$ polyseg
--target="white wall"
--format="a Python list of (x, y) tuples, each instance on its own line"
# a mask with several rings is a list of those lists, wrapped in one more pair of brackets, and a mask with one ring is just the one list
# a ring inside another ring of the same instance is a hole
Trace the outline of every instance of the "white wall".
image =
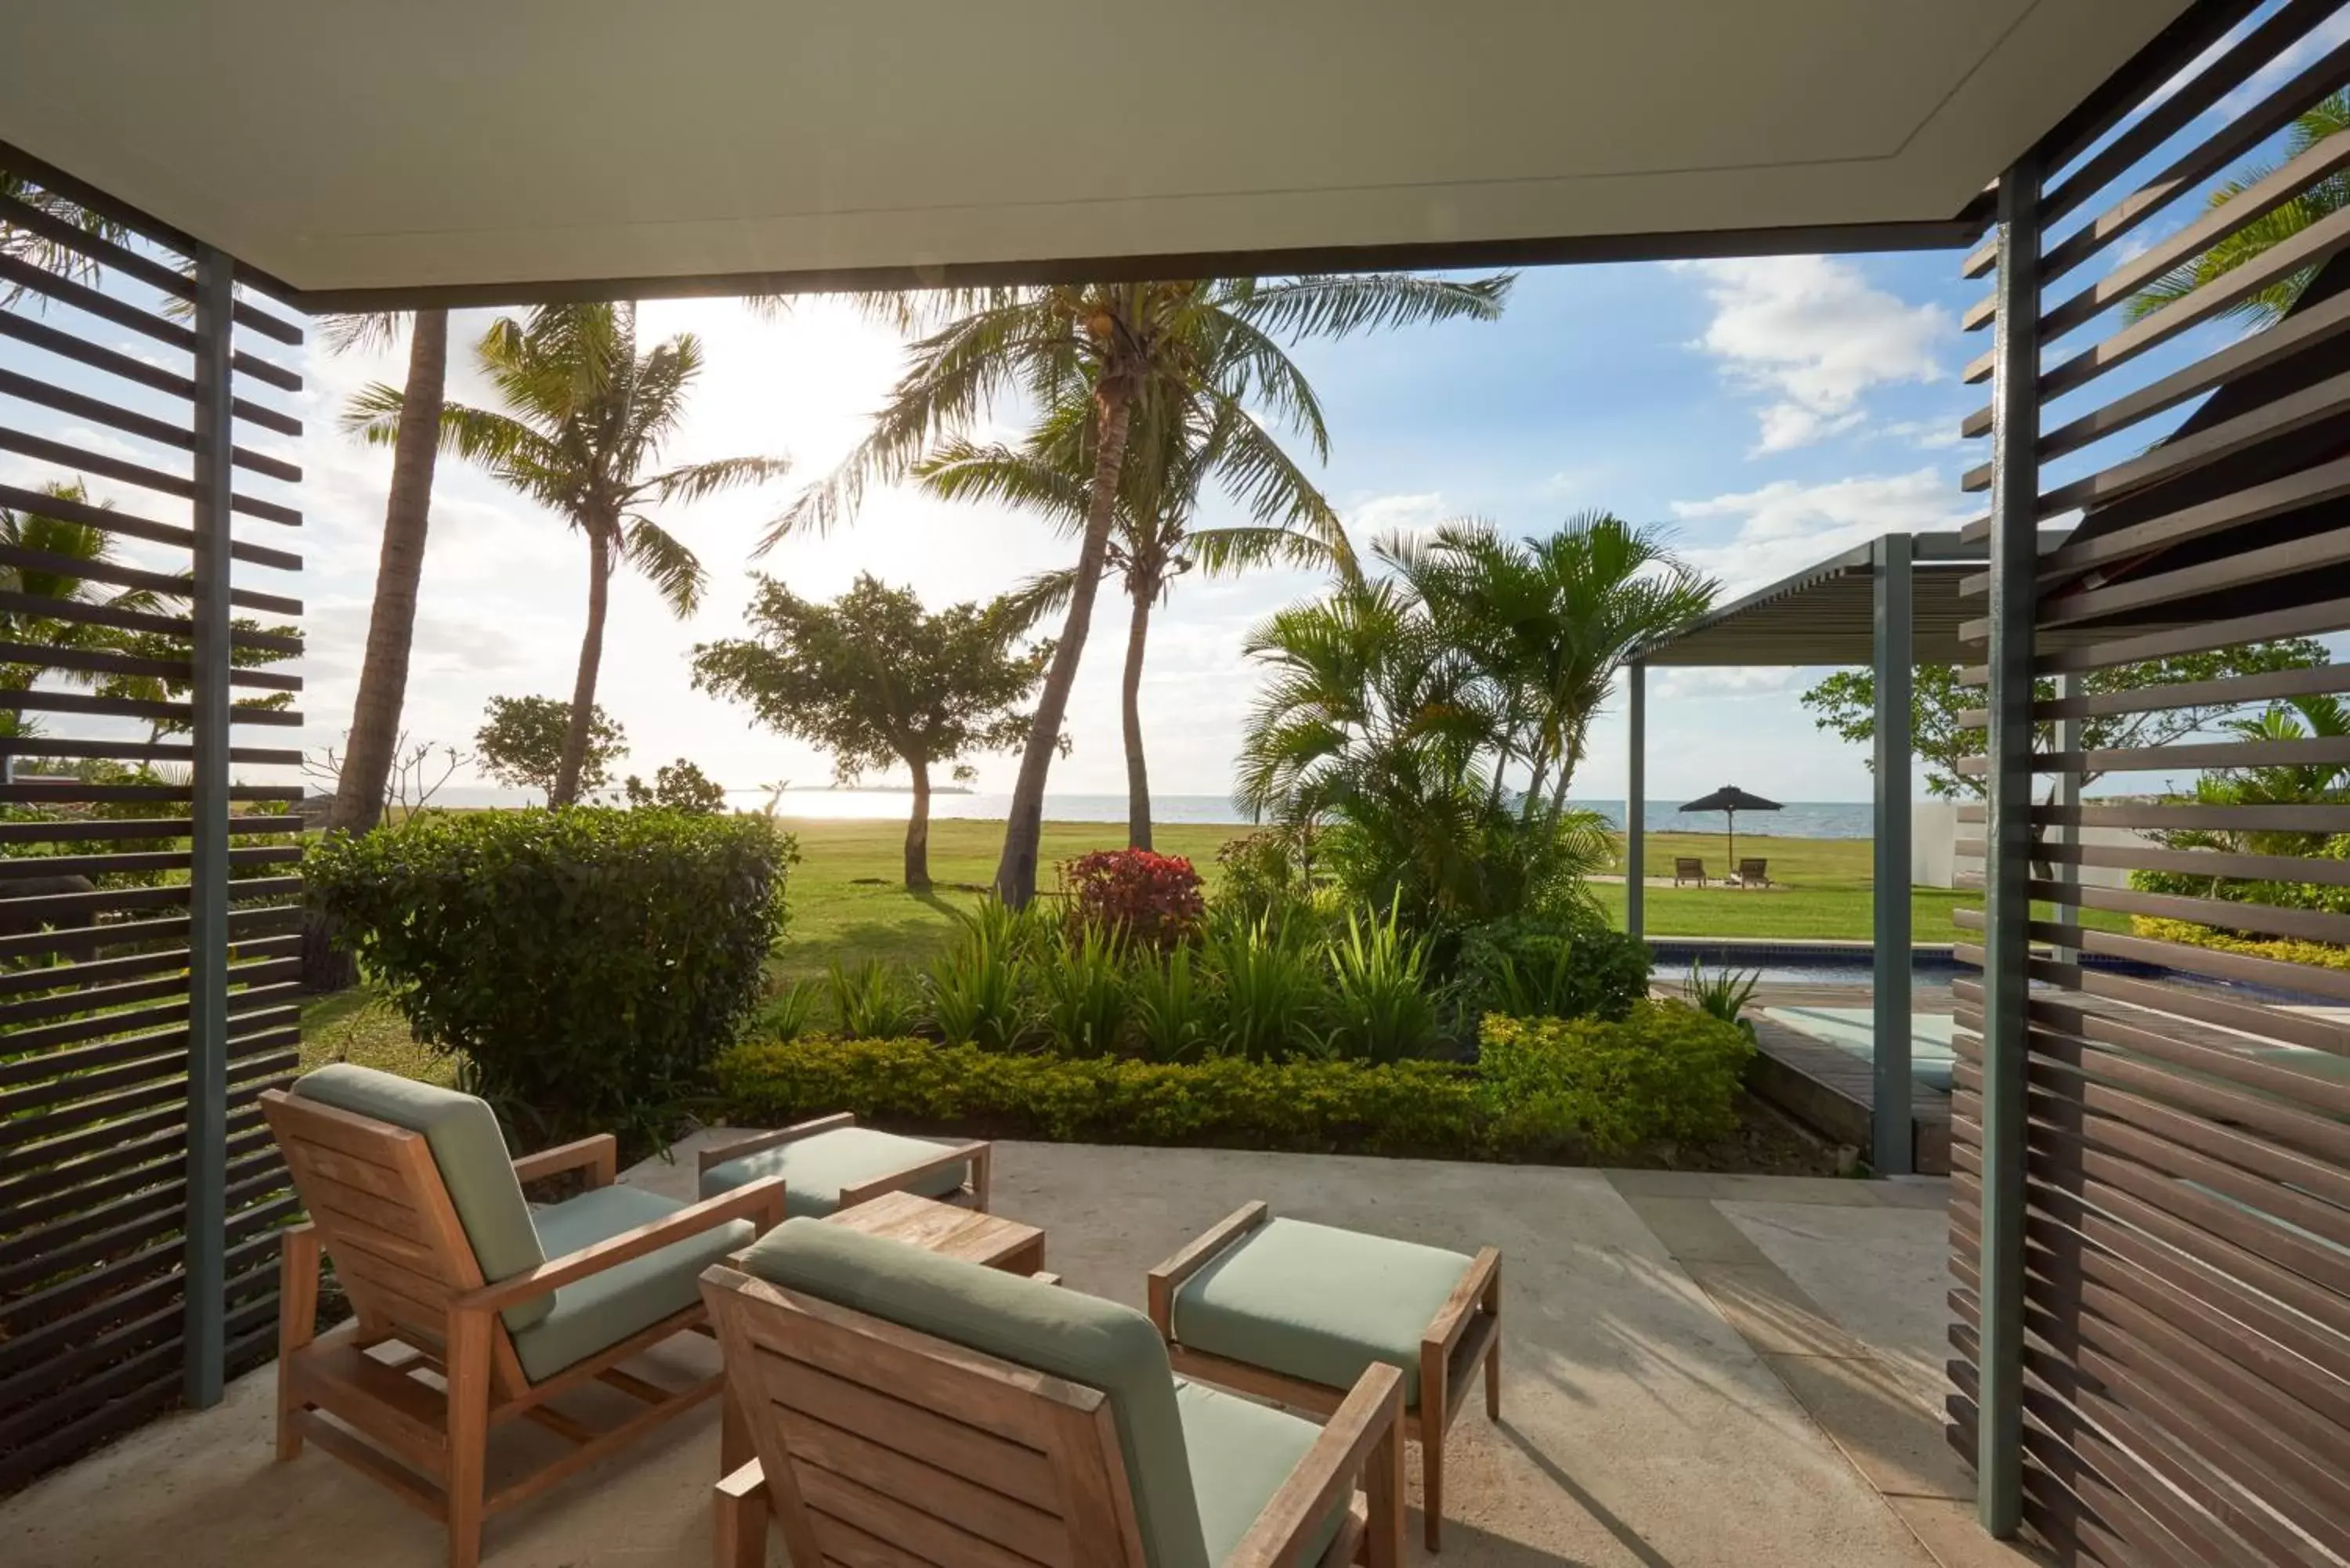
[[(1949, 888), (1955, 887), (1958, 872), (1980, 873), (1983, 867), (1980, 856), (1959, 859), (1954, 846), (1960, 836), (1980, 840), (1984, 831), (1981, 824), (1961, 825), (1957, 821), (1958, 802), (1933, 800), (1914, 803), (1912, 809), (1913, 829), (1911, 879), (1914, 886)], [(2134, 829), (2089, 826), (2079, 831), (2084, 844), (2115, 846), (2147, 843), (2145, 836)], [(2113, 888), (2126, 888), (2128, 872), (2116, 867), (2080, 867), (2079, 879), (2083, 886)]]

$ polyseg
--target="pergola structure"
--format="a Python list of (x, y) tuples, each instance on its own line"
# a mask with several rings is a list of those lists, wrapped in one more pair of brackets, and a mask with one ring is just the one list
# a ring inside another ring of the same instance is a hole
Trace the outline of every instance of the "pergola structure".
[(1627, 828), (1627, 923), (1634, 936), (1645, 933), (1646, 674), (1649, 668), (1867, 666), (1874, 673), (1876, 703), (1873, 759), (1873, 1002), (1875, 1031), (1871, 1164), (1882, 1174), (1907, 1174), (1912, 1169), (1911, 944), (1912, 670), (1920, 663), (1960, 664), (1968, 657), (1960, 629), (1979, 613), (1964, 591), (1967, 577), (1981, 572), (1986, 554), (1952, 533), (1886, 535), (1720, 607), (1684, 632), (1639, 649), (1627, 665), (1629, 767)]
[[(0, 1425), (4, 1486), (267, 1357), (273, 1237), (292, 1201), (252, 1102), (293, 1065), (285, 974), (299, 878), (268, 873), (299, 823), (247, 810), (299, 787), (245, 782), (294, 754), (230, 738), (283, 719), (234, 694), (298, 689), (300, 676), (231, 655), (290, 651), (233, 614), (293, 615), (302, 472), (239, 430), (302, 431), (267, 391), (297, 391), (304, 313), (671, 296), (1948, 247), (1988, 290), (1963, 323), (1991, 337), (1962, 378), (1988, 390), (1960, 428), (1989, 449), (1963, 486), (1987, 494), (1957, 658), (1982, 699), (1984, 909), (1959, 917), (1982, 981), (1955, 985), (1950, 1437), (1976, 1461), (1981, 1521), (1999, 1536), (2027, 1525), (2073, 1561), (2277, 1565), (2350, 1559), (2350, 1091), (2303, 1059), (2350, 1056), (2350, 1030), (2323, 1013), (2084, 970), (2063, 945), (2350, 1002), (2350, 973), (2037, 918), (2035, 901), (2350, 947), (2350, 914), (2044, 876), (2052, 836), (2087, 825), (2234, 832), (2262, 846), (2350, 833), (2350, 806), (2077, 803), (2084, 773), (2343, 762), (2336, 736), (2105, 752), (2039, 744), (2044, 728), (2102, 715), (2350, 692), (2346, 667), (2042, 699), (2038, 682), (2251, 639), (2347, 629), (2346, 297), (2310, 289), (2280, 323), (2248, 337), (2200, 331), (2263, 290), (2291, 292), (2350, 246), (2350, 213), (2295, 200), (2345, 172), (2344, 137), (2267, 164), (2222, 205), (2205, 197), (2350, 79), (2349, 0), (1614, 0), (1576, 5), (1218, 3), (1189, 13), (1074, 5), (829, 6), (740, 0), (121, 3), (10, 6), (0, 27), (0, 291), (55, 310), (0, 309), (0, 450), (37, 472), (0, 504), (58, 506), (35, 484), (99, 475), (123, 496), (74, 519), (181, 556), (109, 579), (173, 596), (185, 615), (81, 607), (62, 618), (154, 634), (137, 659), (49, 641), (0, 643), (13, 670), (155, 676), (172, 695), (123, 700), (13, 678), (0, 700), (55, 732), (0, 741), (0, 755), (184, 763), (186, 782), (0, 785), (0, 844), (60, 853), (103, 888), (0, 897)], [(1840, 662), (1908, 622), (1913, 659), (1950, 570), (1894, 542), (1804, 589), (1847, 618)], [(2314, 853), (2066, 845), (2056, 860), (2285, 888), (2350, 882), (2341, 862)], [(2309, 219), (2183, 299), (2132, 322), (2116, 307), (2272, 213)], [(1773, 599), (1733, 606), (1712, 624), (1723, 649), (1786, 618)], [(152, 805), (140, 818), (41, 815), (64, 801)], [(2043, 554), (2039, 530), (2083, 510), (2105, 523)], [(2141, 1009), (2120, 1026), (2075, 1004), (2090, 994)], [(2201, 402), (2181, 440), (2149, 424)]]

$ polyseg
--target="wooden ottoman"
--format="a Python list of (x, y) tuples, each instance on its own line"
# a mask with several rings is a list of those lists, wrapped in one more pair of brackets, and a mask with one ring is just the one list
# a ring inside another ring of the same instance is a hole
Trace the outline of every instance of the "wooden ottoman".
[(1406, 1435), (1421, 1442), (1426, 1545), (1440, 1547), (1444, 1440), (1482, 1362), (1488, 1417), (1499, 1419), (1501, 1253), (1492, 1247), (1469, 1255), (1302, 1221), (1273, 1219), (1263, 1201), (1246, 1205), (1149, 1274), (1149, 1311), (1179, 1375), (1274, 1400), (1324, 1420), (1338, 1408), (1357, 1377), (1374, 1361), (1395, 1366), (1404, 1376)]

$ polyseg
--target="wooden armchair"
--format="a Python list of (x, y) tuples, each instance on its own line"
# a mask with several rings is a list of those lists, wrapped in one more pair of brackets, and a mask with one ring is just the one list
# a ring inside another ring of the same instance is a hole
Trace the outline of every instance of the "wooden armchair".
[(1767, 858), (1743, 858), (1737, 863), (1737, 880), (1742, 888), (1768, 888), (1771, 885), (1767, 873)]
[(858, 1127), (854, 1114), (839, 1113), (703, 1150), (697, 1156), (699, 1191), (705, 1199), (760, 1178), (775, 1178), (785, 1182), (788, 1215), (821, 1218), (889, 1192), (902, 1191), (987, 1211), (993, 1146), (983, 1139), (951, 1146)]
[[(474, 1568), (484, 1517), (525, 1500), (723, 1390), (723, 1374), (673, 1389), (619, 1365), (682, 1330), (712, 1333), (696, 1282), (700, 1270), (782, 1221), (781, 1185), (763, 1180), (692, 1207), (616, 1182), (617, 1148), (608, 1134), (512, 1161), (488, 1106), (474, 1097), (339, 1064), (260, 1098), (310, 1220), (283, 1233), (276, 1457), (292, 1460), (310, 1439), (446, 1525), (450, 1568)], [(491, 1492), (485, 1489), (485, 1460), (492, 1430), (519, 1417), (568, 1439), (571, 1451)], [(626, 1393), (643, 1406), (612, 1427), (595, 1428), (550, 1402), (591, 1379)], [(330, 1256), (357, 1318), (321, 1336), (314, 1329), (321, 1250)], [(575, 1169), (588, 1184), (581, 1194), (534, 1212), (520, 1183)]]
[(1673, 885), (1676, 888), (1691, 883), (1701, 888), (1707, 886), (1707, 877), (1701, 858), (1692, 857), (1676, 857), (1674, 861)]
[(716, 1490), (721, 1568), (760, 1568), (771, 1510), (794, 1563), (1066, 1563), (1089, 1568), (1395, 1568), (1402, 1557), (1401, 1379), (1390, 1366), (1369, 1368), (1322, 1426), (1174, 1377), (1156, 1331), (1132, 1309), (809, 1220), (795, 1219), (744, 1253), (741, 1269), (714, 1265), (702, 1281), (754, 1456), (728, 1472)]

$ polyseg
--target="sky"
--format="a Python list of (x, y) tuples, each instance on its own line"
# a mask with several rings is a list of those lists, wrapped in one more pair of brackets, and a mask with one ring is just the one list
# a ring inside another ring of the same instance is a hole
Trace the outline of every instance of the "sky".
[[(1954, 525), (1974, 513), (1959, 489), (1958, 421), (1972, 403), (1956, 371), (1981, 344), (1959, 333), (1958, 314), (1979, 287), (1958, 280), (1954, 254), (1548, 268), (1521, 275), (1503, 318), (1303, 344), (1295, 355), (1325, 401), (1333, 450), (1317, 477), (1358, 541), (1473, 515), (1516, 534), (1539, 534), (1589, 508), (1662, 527), (1679, 554), (1737, 594), (1885, 531)], [(646, 303), (639, 339), (694, 333), (708, 361), (670, 462), (767, 453), (792, 460), (790, 480), (663, 514), (709, 568), (711, 591), (691, 620), (674, 620), (647, 584), (623, 574), (616, 583), (599, 701), (625, 729), (637, 772), (683, 755), (729, 787), (828, 780), (828, 758), (752, 725), (741, 708), (691, 690), (688, 665), (695, 643), (740, 634), (754, 570), (774, 575), (804, 597), (831, 597), (866, 570), (938, 604), (988, 597), (1065, 560), (1071, 545), (1036, 515), (879, 490), (831, 536), (795, 538), (754, 560), (754, 541), (803, 484), (828, 472), (859, 436), (901, 366), (901, 342), (839, 301), (800, 301), (778, 322), (730, 300)], [(587, 548), (563, 522), (451, 459), (437, 481), (406, 717), (412, 736), (466, 746), (491, 694), (568, 693), (584, 614)], [(405, 350), (335, 356), (316, 341), (306, 352), (307, 747), (335, 744), (348, 714), (365, 637), (390, 458), (338, 433), (333, 414), (366, 382), (400, 379)], [(1170, 794), (1222, 794), (1258, 679), (1241, 649), (1253, 624), (1321, 587), (1314, 573), (1275, 570), (1227, 580), (1181, 578), (1152, 628), (1142, 705), (1154, 788)], [(1817, 670), (1664, 670), (1652, 677), (1650, 777), (1661, 797), (1728, 782), (1791, 801), (1866, 798), (1863, 752), (1814, 731), (1795, 699)], [(1116, 683), (1126, 627), (1120, 600), (1105, 595), (1071, 706), (1071, 753), (1054, 768), (1055, 793), (1123, 790)], [(1626, 774), (1621, 715), (1602, 724), (1576, 794), (1620, 797)], [(452, 322), (452, 398), (492, 401), (467, 349), (492, 315), (478, 311)], [(1009, 789), (1016, 757), (976, 757), (981, 790)], [(1218, 498), (1201, 522), (1231, 513)]]
[[(1332, 452), (1316, 475), (1358, 543), (1469, 516), (1532, 535), (1594, 508), (1664, 530), (1677, 553), (1735, 597), (1887, 532), (1955, 528), (1984, 509), (1959, 483), (1985, 445), (1959, 438), (1960, 420), (1985, 400), (1959, 372), (1989, 341), (1959, 323), (1989, 286), (1960, 279), (1959, 252), (1537, 268), (1519, 275), (1503, 318), (1299, 344), (1294, 354), (1324, 400)], [(707, 362), (667, 462), (762, 453), (792, 461), (786, 481), (665, 511), (662, 522), (699, 553), (711, 580), (699, 614), (681, 622), (626, 570), (616, 579), (598, 701), (629, 741), (622, 773), (688, 758), (730, 789), (827, 782), (829, 758), (752, 725), (743, 710), (690, 688), (694, 645), (740, 634), (755, 570), (815, 598), (840, 594), (862, 570), (939, 604), (990, 597), (1066, 559), (1074, 546), (1038, 516), (877, 488), (847, 525), (753, 555), (766, 524), (854, 445), (901, 368), (904, 344), (842, 302), (809, 297), (775, 317), (727, 299), (645, 303), (640, 343), (692, 332)], [(405, 715), (413, 740), (468, 749), (492, 695), (568, 696), (585, 612), (587, 546), (564, 523), (452, 458), (439, 469)], [(241, 431), (246, 443), (300, 462), (305, 525), (291, 544), (305, 554), (304, 747), (315, 755), (339, 744), (349, 720), (372, 592), (390, 456), (341, 433), (337, 414), (369, 381), (400, 379), (406, 349), (337, 355), (316, 332), (301, 351), (300, 441)], [(1866, 799), (1865, 752), (1818, 730), (1798, 700), (1818, 670), (1661, 670), (1650, 676), (1649, 794), (1679, 799), (1730, 783), (1785, 802)], [(1160, 794), (1223, 795), (1260, 675), (1241, 652), (1253, 625), (1323, 587), (1314, 574), (1274, 570), (1232, 580), (1181, 577), (1154, 622), (1141, 705), (1153, 784)], [(1116, 694), (1125, 628), (1122, 599), (1106, 589), (1067, 719), (1072, 752), (1054, 766), (1054, 793), (1114, 794), (1125, 787)], [(2349, 13), (2335, 16), (2148, 155), (2144, 171), (2350, 35)], [(2049, 410), (2060, 421), (2206, 352), (2220, 324), (2191, 332)], [(12, 403), (7, 417), (52, 440), (151, 464), (158, 450), (65, 415)], [(1586, 801), (1620, 798), (1627, 768), (1620, 697), (1600, 722), (1574, 793)], [(2191, 412), (2191, 404), (2050, 466), (2052, 485), (2137, 451)], [(452, 319), (452, 398), (493, 402), (469, 351), (494, 314), (477, 310)], [(172, 419), (185, 407), (43, 357), (58, 384)], [(2200, 213), (2191, 195), (2122, 242), (2108, 265), (2141, 253)], [(183, 370), (186, 358), (83, 317), (63, 323), (124, 352)], [(976, 756), (980, 790), (1008, 791), (1016, 757)], [(2112, 330), (2110, 314), (2050, 347), (2051, 364)], [(45, 465), (0, 452), (0, 483), (50, 478)], [(98, 481), (95, 493), (152, 515), (153, 494)], [(2069, 223), (2086, 222), (2117, 190), (2085, 204)], [(1202, 524), (1233, 515), (1211, 499)]]

